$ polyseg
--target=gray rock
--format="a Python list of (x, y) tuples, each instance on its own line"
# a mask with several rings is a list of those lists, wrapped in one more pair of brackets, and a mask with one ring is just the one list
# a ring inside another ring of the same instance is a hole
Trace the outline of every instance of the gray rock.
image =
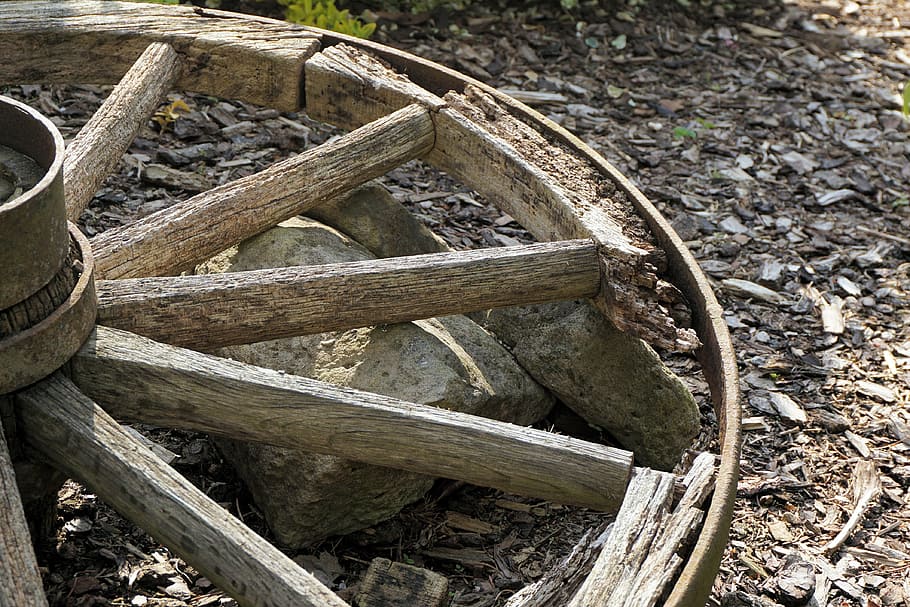
[(373, 181), (351, 192), (349, 196), (333, 200), (307, 212), (308, 216), (343, 232), (365, 247), (374, 255), (381, 258), (447, 251), (447, 244), (434, 234), (421, 223), (382, 186)]
[(625, 448), (634, 452), (637, 464), (667, 470), (674, 467), (699, 431), (698, 407), (688, 389), (662, 362), (657, 354), (646, 344), (617, 330), (592, 306), (583, 302), (562, 302), (557, 303), (489, 311), (472, 317), (502, 340), (519, 362), (533, 377), (589, 423), (607, 431)]
[[(505, 343), (522, 366), (540, 383), (591, 424), (606, 430), (624, 447), (634, 452), (637, 464), (668, 470), (673, 468), (699, 431), (698, 407), (689, 390), (645, 342), (621, 333), (587, 302), (564, 302), (519, 308), (511, 308), (470, 315)], [(367, 243), (376, 255), (385, 257), (446, 250), (446, 246), (379, 185), (362, 190), (354, 202), (340, 202), (321, 211), (321, 219), (332, 226), (344, 225), (347, 234), (359, 242)], [(395, 217), (396, 224), (407, 224), (411, 227), (397, 227), (393, 238), (383, 238), (385, 217)]]
[[(490, 335), (465, 316), (451, 317), (278, 340), (222, 349), (223, 356), (336, 384), (374, 392), (412, 402), (429, 404), (527, 425), (544, 417), (552, 405), (552, 398), (521, 369), (510, 354)], [(280, 544), (297, 548), (331, 535), (348, 533), (393, 516), (405, 505), (422, 497), (434, 481), (429, 477), (301, 451), (222, 440), (222, 449), (250, 490)], [(361, 260), (373, 257), (364, 248), (337, 231), (307, 219), (291, 219), (200, 266), (200, 271), (236, 271), (290, 265), (306, 265)]]

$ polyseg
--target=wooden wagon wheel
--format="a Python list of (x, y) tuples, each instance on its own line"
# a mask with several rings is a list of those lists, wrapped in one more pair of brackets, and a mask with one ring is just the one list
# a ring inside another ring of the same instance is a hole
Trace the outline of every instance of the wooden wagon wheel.
[[(125, 433), (109, 415), (328, 453), (605, 510), (619, 508), (633, 466), (630, 452), (315, 382), (199, 353), (217, 346), (478, 310), (574, 298), (591, 298), (618, 327), (667, 348), (695, 347), (694, 334), (677, 328), (661, 306), (675, 291), (655, 275), (661, 264), (692, 307), (698, 350), (720, 422), (720, 463), (714, 492), (695, 547), (674, 583), (666, 605), (703, 605), (718, 567), (729, 529), (739, 460), (739, 419), (735, 359), (718, 304), (685, 246), (639, 190), (579, 140), (533, 111), (476, 81), (427, 61), (375, 44), (265, 19), (199, 9), (74, 0), (0, 3), (0, 82), (108, 83), (124, 77), (66, 151), (63, 173), (68, 218), (76, 218), (169, 89), (194, 90), (286, 110), (305, 109), (309, 116), (352, 130), (337, 140), (200, 195), (87, 241), (71, 226), (71, 245), (49, 205), (46, 215), (31, 213), (32, 228), (51, 235), (45, 243), (26, 242), (29, 256), (46, 249), (51, 276), (69, 268), (75, 281), (62, 301), (25, 299), (34, 289), (0, 262), (0, 312), (22, 305), (45, 309), (46, 318), (26, 319), (0, 342), (0, 397), (15, 405), (17, 432), (65, 473), (85, 481), (107, 502), (169, 546), (244, 605), (344, 605), (296, 564), (234, 519)], [(544, 243), (529, 246), (213, 276), (175, 276), (225, 248), (418, 157), (456, 176), (507, 211)], [(0, 432), (0, 506), (0, 597), (0, 604), (43, 605), (41, 585), (22, 520), (17, 491)], [(572, 189), (579, 172), (611, 187), (628, 209), (607, 209)], [(665, 259), (627, 235), (621, 217), (632, 209), (645, 221)], [(61, 140), (34, 151), (48, 173), (43, 191), (53, 191)], [(564, 151), (568, 166), (541, 166), (540, 141)], [(54, 371), (88, 335), (88, 339), (61, 371)], [(402, 291), (414, 301), (408, 310), (398, 305)], [(95, 286), (97, 290), (98, 327), (92, 328)], [(22, 281), (22, 293), (5, 289)]]

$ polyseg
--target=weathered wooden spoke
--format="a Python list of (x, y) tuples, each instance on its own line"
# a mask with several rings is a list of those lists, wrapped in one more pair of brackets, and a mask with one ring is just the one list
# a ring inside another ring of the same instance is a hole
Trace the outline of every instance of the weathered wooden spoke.
[(100, 327), (72, 361), (73, 380), (115, 416), (164, 426), (190, 428), (245, 441), (260, 442), (337, 455), (356, 460), (439, 476), (443, 476), (560, 502), (611, 510), (619, 506), (633, 463), (629, 452), (492, 420), (344, 388), (150, 341), (126, 332)]
[(600, 287), (600, 266), (596, 245), (590, 241), (570, 241), (513, 247), (414, 256), (318, 266), (284, 268), (222, 274), (159, 278), (140, 278), (98, 282), (98, 323), (127, 330), (161, 341), (200, 350), (286, 337), (408, 321), (500, 307), (595, 297)]
[(27, 527), (25, 516), (21, 502), (2, 424), (0, 424), (0, 605), (13, 605), (46, 606), (46, 602), (42, 583)]
[(120, 512), (150, 531), (227, 592), (242, 599), (245, 605), (298, 605), (314, 607), (344, 606), (344, 602), (286, 556), (241, 523), (153, 454), (148, 448), (134, 438), (64, 376), (56, 374), (37, 385), (17, 394), (24, 435), (62, 470), (83, 481)]
[(100, 108), (67, 147), (64, 169), (67, 215), (70, 220), (76, 221), (103, 181), (115, 167), (140, 129), (179, 78), (183, 62), (172, 46), (165, 43), (152, 43), (143, 53), (113, 90)]
[(428, 151), (433, 145), (434, 129), (428, 110), (412, 104), (335, 140), (276, 164), (261, 172), (221, 186), (160, 211), (126, 227), (105, 232), (91, 241), (98, 260), (97, 270), (99, 277), (109, 279), (176, 274), (189, 269), (215, 254), (284, 220), (304, 212), (321, 201), (340, 195)]
[[(24, 2), (0, 1), (0, 82), (120, 83), (66, 151), (67, 215), (76, 217), (168, 90), (192, 90), (309, 115), (349, 130), (348, 134), (255, 174), (206, 192), (93, 240), (95, 263), (83, 237), (73, 235), (81, 260), (64, 248), (63, 210), (47, 240), (48, 260), (0, 294), (0, 313), (25, 300), (69, 259), (84, 271), (65, 306), (40, 297), (38, 324), (0, 339), (0, 363), (27, 337), (47, 350), (63, 315), (70, 314), (64, 359), (43, 356), (36, 376), (0, 370), (0, 401), (15, 402), (23, 436), (65, 472), (83, 480), (112, 505), (178, 552), (243, 605), (342, 605), (336, 596), (222, 510), (122, 431), (96, 401), (120, 418), (203, 431), (230, 438), (310, 450), (604, 510), (621, 509), (623, 527), (581, 591), (561, 595), (580, 605), (619, 599), (610, 582), (627, 546), (646, 550), (622, 591), (667, 596), (656, 585), (672, 586), (666, 606), (703, 605), (718, 567), (730, 522), (740, 453), (736, 363), (720, 308), (685, 245), (638, 189), (577, 139), (533, 111), (463, 75), (386, 47), (274, 21), (196, 8), (81, 0)], [(697, 351), (719, 418), (720, 465), (713, 485), (713, 456), (701, 457), (672, 513), (674, 476), (633, 470), (631, 453), (552, 434), (334, 386), (192, 351), (255, 341), (508, 306), (588, 297), (617, 327), (662, 348)], [(418, 157), (478, 191), (545, 242), (531, 246), (215, 275), (177, 276), (223, 250)], [(0, 603), (44, 605), (31, 551), (24, 545), (18, 495), (0, 444), (0, 547)], [(70, 379), (50, 371), (74, 351), (91, 328), (91, 311), (76, 304), (93, 297), (93, 270), (99, 276), (99, 321), (121, 329), (98, 326), (66, 368)], [(667, 310), (686, 300), (695, 330), (678, 327)], [(681, 551), (687, 530), (703, 518), (696, 546), (687, 561)], [(16, 237), (17, 228), (0, 214), (0, 233)], [(36, 230), (45, 220), (18, 208)], [(19, 253), (0, 267), (26, 266)], [(712, 487), (715, 493), (706, 513), (699, 506)]]

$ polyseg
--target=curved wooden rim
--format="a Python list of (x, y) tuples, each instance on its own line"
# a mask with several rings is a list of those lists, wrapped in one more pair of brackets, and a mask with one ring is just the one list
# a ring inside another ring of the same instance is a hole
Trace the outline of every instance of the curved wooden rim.
[(670, 274), (693, 308), (693, 322), (703, 345), (696, 353), (709, 386), (719, 426), (720, 462), (713, 497), (696, 544), (665, 605), (676, 607), (705, 605), (727, 543), (736, 495), (742, 439), (738, 373), (732, 341), (722, 314), (722, 309), (698, 263), (667, 221), (641, 191), (613, 166), (575, 136), (534, 110), (483, 83), (448, 68), (405, 52), (368, 41), (339, 34), (314, 30), (322, 34), (325, 45), (343, 43), (363, 49), (380, 57), (420, 86), (435, 94), (443, 94), (449, 90), (462, 91), (470, 84), (481, 89), (543, 132), (556, 136), (559, 140), (590, 160), (623, 191), (629, 196), (667, 253)]
[[(704, 345), (697, 353), (710, 387), (719, 422), (721, 461), (713, 498), (696, 545), (667, 603), (671, 605), (702, 605), (709, 594), (727, 540), (736, 491), (741, 440), (738, 380), (735, 357), (721, 309), (697, 263), (667, 222), (641, 192), (613, 167), (574, 136), (536, 112), (483, 84), (449, 69), (406, 53), (374, 43), (318, 30), (281, 25), (289, 42), (295, 30), (309, 41), (317, 39), (326, 47), (342, 42), (378, 55), (428, 91), (441, 95), (450, 89), (459, 92), (472, 85), (492, 96), (512, 114), (541, 132), (553, 136), (591, 162), (629, 196), (668, 254), (670, 273), (693, 307), (696, 330)], [(260, 103), (288, 98), (276, 90), (272, 99), (246, 99)], [(207, 10), (212, 17), (238, 19), (237, 15)], [(178, 51), (192, 51), (195, 43), (180, 41)], [(161, 7), (136, 6), (130, 10), (161, 11)], [(153, 32), (146, 37), (171, 41), (166, 35)], [(53, 10), (52, 3), (38, 2), (47, 10)], [(250, 18), (254, 23), (279, 23)], [(185, 9), (172, 15), (190, 15)], [(121, 3), (102, 3), (107, 6), (115, 6)], [(97, 32), (99, 36), (111, 32)], [(4, 71), (0, 67), (0, 80)], [(71, 5), (88, 3), (66, 3)]]
[(26, 299), (48, 283), (60, 269), (69, 249), (62, 181), (64, 142), (56, 127), (46, 118), (25, 104), (0, 95), (0, 143), (35, 159), (46, 172), (34, 187), (11, 201), (0, 204), (0, 280), (0, 310), (8, 308)]
[(96, 313), (96, 305), (93, 257), (88, 241), (74, 224), (68, 223), (69, 235), (79, 249), (82, 257), (83, 270), (73, 290), (67, 300), (42, 321), (33, 327), (0, 341), (0, 394), (12, 392), (48, 376), (67, 362), (79, 349), (94, 328)]

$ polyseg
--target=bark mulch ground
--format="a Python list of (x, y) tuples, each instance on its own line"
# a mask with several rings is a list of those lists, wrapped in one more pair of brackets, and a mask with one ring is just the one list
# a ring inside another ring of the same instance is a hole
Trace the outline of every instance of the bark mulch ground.
[[(731, 536), (711, 602), (724, 605), (910, 606), (910, 409), (910, 303), (910, 147), (899, 95), (910, 74), (910, 2), (827, 0), (747, 3), (629, 2), (563, 11), (554, 6), (476, 4), (463, 11), (440, 9), (421, 15), (382, 11), (375, 39), (437, 61), (510, 92), (585, 140), (635, 182), (669, 218), (713, 282), (734, 338), (742, 380), (745, 423), (741, 482)], [(292, 555), (348, 599), (373, 555), (432, 567), (450, 576), (453, 606), (494, 606), (553, 565), (600, 515), (442, 481), (428, 498), (388, 523)], [(80, 221), (89, 236), (154, 211), (201, 190), (259, 170), (284, 156), (329, 138), (334, 132), (301, 116), (201, 96), (181, 95), (183, 106), (164, 107), (131, 149)], [(43, 542), (41, 560), (52, 605), (231, 605), (207, 580), (73, 482), (60, 493), (58, 535)], [(445, 176), (413, 163), (388, 175), (385, 185), (457, 248), (506, 245), (529, 241), (521, 227)], [(153, 429), (149, 435), (180, 456), (174, 465), (253, 528), (269, 536), (256, 507), (204, 436)], [(106, 88), (17, 86), (5, 89), (51, 116), (69, 139), (104, 98)], [(682, 360), (669, 359), (702, 398), (706, 387)]]

